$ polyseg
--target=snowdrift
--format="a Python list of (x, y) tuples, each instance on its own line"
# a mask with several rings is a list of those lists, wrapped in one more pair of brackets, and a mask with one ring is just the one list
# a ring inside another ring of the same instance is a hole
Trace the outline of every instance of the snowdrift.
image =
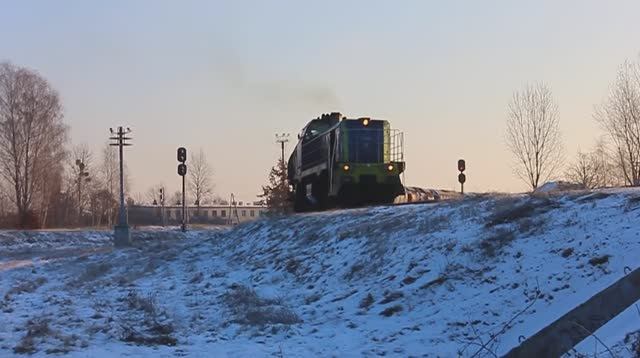
[[(474, 356), (492, 356), (506, 353), (509, 349), (624, 275), (625, 267), (637, 268), (640, 251), (640, 194), (631, 190), (539, 194), (534, 196), (478, 195), (454, 202), (337, 211), (267, 219), (239, 226), (229, 231), (199, 231), (179, 239), (145, 240), (135, 248), (45, 261), (34, 259), (30, 265), (4, 270), (0, 284), (2, 324), (0, 328), (0, 355), (63, 352), (79, 356), (139, 355), (280, 356)], [(595, 333), (617, 355), (631, 357), (638, 348), (640, 314), (632, 307)], [(594, 341), (588, 339), (575, 350), (593, 354)]]

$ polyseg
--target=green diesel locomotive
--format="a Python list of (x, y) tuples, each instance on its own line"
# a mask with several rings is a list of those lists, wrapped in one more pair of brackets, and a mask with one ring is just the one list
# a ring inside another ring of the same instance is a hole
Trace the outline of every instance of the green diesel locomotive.
[(288, 179), (295, 192), (295, 211), (320, 210), (335, 206), (355, 206), (392, 203), (397, 196), (405, 194), (400, 175), (405, 171), (405, 163), (403, 157), (403, 133), (391, 128), (388, 121), (368, 118), (349, 119), (336, 112), (329, 114), (324, 114), (308, 123), (298, 135), (298, 142), (288, 161)]

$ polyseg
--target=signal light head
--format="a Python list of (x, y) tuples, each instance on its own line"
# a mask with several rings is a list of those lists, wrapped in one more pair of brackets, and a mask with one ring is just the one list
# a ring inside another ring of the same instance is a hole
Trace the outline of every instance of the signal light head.
[(344, 164), (343, 167), (343, 169), (345, 172), (350, 170), (350, 166), (348, 164)]
[(466, 164), (464, 159), (460, 159), (459, 161), (458, 159), (458, 170), (461, 172), (465, 171), (466, 167)]

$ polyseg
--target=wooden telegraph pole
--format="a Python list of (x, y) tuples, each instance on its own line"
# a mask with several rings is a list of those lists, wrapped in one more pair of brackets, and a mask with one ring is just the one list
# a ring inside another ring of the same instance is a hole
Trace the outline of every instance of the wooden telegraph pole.
[(133, 145), (130, 143), (126, 143), (127, 140), (131, 140), (131, 137), (125, 137), (132, 131), (128, 127), (125, 129), (120, 125), (115, 132), (111, 127), (110, 130), (111, 135), (110, 139), (115, 141), (109, 145), (119, 147), (120, 195), (120, 202), (118, 218), (118, 222), (114, 229), (114, 245), (118, 247), (127, 246), (131, 244), (130, 230), (129, 228), (125, 205), (124, 193), (123, 154), (123, 147)]

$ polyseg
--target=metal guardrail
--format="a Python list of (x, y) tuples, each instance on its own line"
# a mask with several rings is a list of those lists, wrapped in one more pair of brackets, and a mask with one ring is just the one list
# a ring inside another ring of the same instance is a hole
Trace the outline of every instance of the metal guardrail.
[(591, 335), (601, 327), (640, 299), (640, 268), (637, 268), (608, 287), (564, 315), (526, 340), (519, 346), (512, 349), (503, 357), (510, 358), (559, 357), (568, 352), (577, 344)]

